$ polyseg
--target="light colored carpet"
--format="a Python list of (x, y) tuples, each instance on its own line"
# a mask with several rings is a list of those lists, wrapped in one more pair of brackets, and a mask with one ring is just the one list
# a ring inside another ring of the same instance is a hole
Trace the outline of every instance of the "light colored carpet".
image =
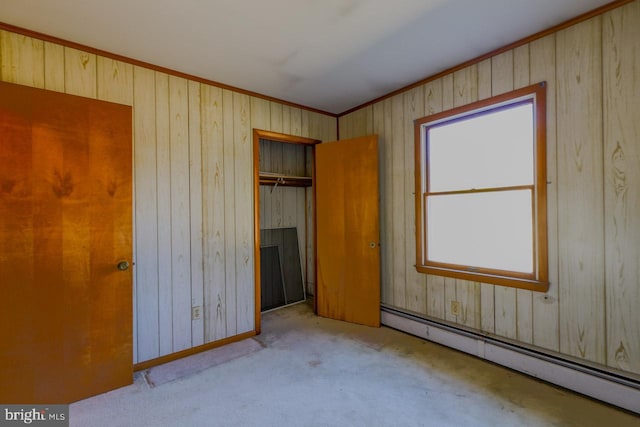
[(263, 348), (261, 344), (255, 339), (247, 339), (242, 341), (233, 343), (217, 348), (147, 369), (141, 373), (146, 382), (151, 388), (182, 378), (186, 378), (202, 371), (237, 358), (245, 356)]
[(264, 348), (191, 373), (185, 372), (151, 389), (139, 372), (133, 385), (75, 403), (70, 408), (70, 426), (101, 426), (367, 426), (581, 426), (640, 426), (640, 419), (630, 414), (473, 357), (387, 328), (370, 328), (315, 317), (307, 304), (300, 304), (263, 315), (263, 334), (256, 338)]

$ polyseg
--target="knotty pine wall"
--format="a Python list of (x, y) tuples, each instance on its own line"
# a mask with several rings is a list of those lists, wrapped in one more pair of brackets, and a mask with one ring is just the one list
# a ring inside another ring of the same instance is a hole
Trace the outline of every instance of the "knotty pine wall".
[[(382, 300), (384, 304), (432, 318), (439, 319), (583, 361), (607, 366), (628, 374), (640, 374), (640, 174), (640, 4), (638, 0), (627, 5), (437, 79), (344, 116), (339, 119), (340, 137), (345, 138), (375, 133), (380, 136), (382, 275)], [(546, 294), (416, 273), (415, 267), (414, 156), (413, 119), (539, 82), (548, 82), (548, 212), (550, 289)], [(461, 316), (454, 316), (450, 309), (453, 300), (462, 302)]]
[[(135, 248), (134, 362), (139, 362), (254, 330), (254, 262), (252, 129), (256, 128), (324, 140), (336, 140), (336, 118), (118, 61), (57, 44), (0, 30), (0, 80), (129, 105), (134, 109), (134, 136)], [(201, 319), (192, 321), (191, 306), (202, 307)]]

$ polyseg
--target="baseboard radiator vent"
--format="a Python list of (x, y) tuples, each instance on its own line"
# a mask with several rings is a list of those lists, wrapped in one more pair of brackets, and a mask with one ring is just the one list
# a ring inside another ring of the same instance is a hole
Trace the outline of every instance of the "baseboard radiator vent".
[(526, 374), (633, 412), (640, 414), (640, 382), (610, 373), (507, 343), (478, 334), (425, 319), (387, 307), (382, 307), (381, 320), (383, 325), (441, 344)]

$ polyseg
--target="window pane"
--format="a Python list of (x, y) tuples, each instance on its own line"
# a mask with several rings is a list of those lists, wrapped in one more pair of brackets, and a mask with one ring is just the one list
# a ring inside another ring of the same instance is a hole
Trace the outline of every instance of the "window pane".
[(533, 184), (534, 152), (533, 137), (534, 139), (533, 108), (531, 102), (465, 119), (431, 127), (427, 130), (428, 150), (429, 191), (433, 192), (501, 187)]
[(489, 192), (483, 193), (427, 196), (428, 221), (427, 230), (427, 252), (429, 261), (529, 273), (533, 272), (532, 190), (527, 190)]

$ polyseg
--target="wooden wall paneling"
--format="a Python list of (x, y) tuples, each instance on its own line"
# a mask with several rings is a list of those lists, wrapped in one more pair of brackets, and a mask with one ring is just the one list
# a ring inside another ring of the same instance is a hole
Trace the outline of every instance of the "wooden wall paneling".
[[(474, 282), (458, 279), (456, 281), (456, 300), (460, 302), (461, 313), (456, 320), (463, 325), (475, 328), (480, 328), (481, 324), (481, 293), (481, 287), (479, 282)], [(453, 78), (454, 92), (453, 97), (454, 107), (465, 105), (478, 100), (478, 65), (471, 65), (453, 73)]]
[[(253, 97), (251, 99), (251, 120), (254, 128), (264, 130), (272, 128), (274, 124), (281, 127), (282, 125), (282, 115), (281, 108), (279, 118), (276, 112), (272, 102)], [(269, 196), (271, 188), (259, 186), (260, 198), (260, 220), (261, 228), (265, 228), (270, 220), (270, 216), (267, 212), (267, 208), (270, 208), (270, 203), (271, 199)], [(268, 141), (263, 140), (259, 142), (259, 171), (273, 171), (270, 167), (270, 151), (273, 143)]]
[(355, 112), (354, 112), (352, 116), (351, 131), (351, 138), (369, 135), (373, 134), (373, 112), (372, 105), (369, 105)]
[(420, 86), (403, 94), (404, 138), (403, 144), (404, 148), (404, 185), (405, 189), (404, 196), (404, 221), (406, 278), (405, 297), (405, 308), (417, 313), (426, 314), (427, 299), (425, 275), (418, 273), (415, 267), (416, 263), (415, 212), (415, 148), (413, 120), (424, 116), (424, 87)]
[[(276, 132), (283, 132), (283, 105), (275, 102), (270, 102), (269, 105), (270, 121), (270, 125), (269, 130)], [(253, 128), (258, 128), (255, 124)]]
[[(519, 341), (531, 344), (533, 341), (533, 292), (528, 290), (516, 289), (516, 336)], [(529, 45), (524, 45), (513, 49), (514, 79), (514, 89), (525, 87), (534, 82), (530, 82), (530, 62)]]
[[(272, 102), (253, 97), (251, 99), (251, 118), (254, 128), (264, 130), (272, 128), (274, 124), (281, 126), (282, 120), (281, 108), (279, 118), (275, 111), (272, 112), (273, 104)], [(270, 148), (273, 143), (263, 140), (259, 141), (259, 171), (271, 171), (269, 163), (269, 154)], [(267, 196), (271, 189), (263, 186), (259, 186), (260, 198), (260, 222), (262, 229), (268, 221), (268, 216), (265, 210), (268, 205), (270, 208), (270, 198)]]
[(561, 237), (559, 241), (560, 313), (560, 349), (563, 353), (599, 363), (605, 363), (604, 288), (603, 184), (602, 131), (601, 18), (597, 17), (557, 33), (556, 39), (556, 56), (558, 92), (557, 96), (558, 168), (558, 224)]
[[(445, 314), (444, 303), (445, 299), (444, 278), (441, 276), (427, 275), (426, 280), (426, 286), (427, 298), (426, 309), (429, 316), (435, 317), (441, 319), (445, 319)], [(443, 90), (442, 79), (437, 79), (424, 85), (424, 110), (426, 116), (441, 112), (443, 109)]]
[(352, 120), (351, 117), (351, 113), (346, 115), (338, 117), (340, 133), (339, 135), (340, 139), (349, 139), (353, 133), (351, 129)]
[(24, 85), (32, 87), (41, 88), (45, 88), (44, 57), (44, 42), (33, 38), (1, 30), (0, 31), (0, 78), (2, 81)]
[(134, 148), (135, 227), (134, 226), (135, 238), (134, 258), (136, 262), (134, 270), (135, 320), (135, 345), (134, 362), (160, 357), (159, 336), (158, 242), (157, 189), (156, 118), (155, 73), (145, 68), (135, 67), (133, 71)]
[(404, 122), (404, 103), (403, 94), (391, 98), (391, 109), (392, 133), (391, 137), (392, 145), (392, 174), (391, 178), (392, 186), (392, 220), (393, 254), (392, 259), (394, 283), (393, 288), (393, 305), (400, 308), (406, 308), (406, 276), (405, 237), (405, 220), (404, 216), (405, 204), (405, 182), (404, 133), (405, 129)]
[(227, 337), (226, 326), (226, 307), (227, 303), (225, 283), (225, 239), (226, 235), (225, 220), (225, 192), (223, 128), (223, 108), (222, 89), (212, 86), (202, 84), (201, 89), (201, 122), (202, 156), (203, 250), (203, 262), (204, 302), (202, 313), (204, 320), (204, 339), (206, 343), (218, 340)]
[(290, 119), (290, 135), (302, 136), (302, 118), (301, 109), (294, 107), (289, 107)]
[(387, 227), (386, 209), (385, 208), (389, 194), (385, 192), (385, 171), (389, 147), (389, 141), (385, 139), (384, 123), (385, 119), (383, 101), (372, 105), (373, 115), (373, 127), (372, 132), (378, 136), (379, 164), (379, 191), (380, 235), (379, 240), (380, 244), (381, 294), (381, 302), (384, 303), (388, 300), (391, 292), (390, 275), (388, 263), (388, 257), (390, 253), (387, 247), (388, 244), (385, 231)]
[(169, 97), (169, 76), (163, 73), (155, 72), (155, 96), (156, 106), (155, 110), (156, 138), (157, 221), (158, 225), (157, 249), (158, 257), (158, 301), (159, 337), (160, 356), (166, 355), (173, 352), (173, 312), (172, 279), (173, 275), (172, 250), (172, 209), (171, 198), (172, 194), (171, 179), (171, 147)]
[(548, 256), (548, 271), (550, 284), (547, 293), (534, 293), (533, 300), (533, 345), (559, 352), (558, 295), (559, 284), (558, 279), (558, 234), (557, 219), (558, 211), (557, 188), (558, 184), (557, 175), (556, 107), (555, 43), (555, 36), (553, 34), (530, 43), (530, 82), (546, 81), (547, 117), (547, 200)]
[(92, 98), (97, 98), (97, 86), (96, 82), (97, 76), (97, 62), (96, 55), (68, 47), (65, 47), (65, 89), (66, 93)]
[[(270, 102), (266, 100), (259, 98), (254, 97), (250, 97), (250, 120), (253, 126), (257, 129), (269, 129), (271, 125), (272, 121), (271, 115)], [(274, 116), (274, 121), (277, 121), (275, 117)]]
[(321, 141), (334, 141), (338, 139), (337, 130), (337, 118), (329, 116), (324, 116), (324, 136)]
[[(261, 224), (261, 228), (273, 228), (273, 219), (271, 214), (272, 210), (272, 187), (260, 186), (260, 210), (261, 216), (260, 220)], [(259, 152), (260, 158), (260, 170), (272, 172), (273, 170), (271, 155), (273, 149), (274, 143), (266, 140), (261, 140)]]
[(133, 65), (103, 57), (98, 56), (96, 65), (97, 79), (97, 98), (106, 101), (128, 105), (132, 105), (133, 91)]
[[(515, 288), (500, 286), (494, 286), (495, 334), (513, 339), (517, 339), (517, 309), (516, 292)], [(496, 95), (508, 92), (514, 89), (514, 77), (513, 50), (509, 50), (492, 58), (491, 71), (492, 69), (492, 95)]]
[(308, 136), (309, 134), (310, 116), (311, 112), (307, 110), (303, 109), (302, 108), (300, 112), (301, 116), (300, 136)]
[(291, 121), (292, 123), (291, 114), (291, 107), (287, 105), (283, 105), (282, 108), (282, 133), (290, 135), (291, 133), (292, 135), (291, 128)]
[(227, 336), (232, 336), (238, 334), (236, 309), (237, 291), (236, 262), (236, 246), (237, 242), (236, 229), (236, 206), (235, 183), (236, 177), (235, 156), (236, 158), (234, 115), (236, 98), (231, 90), (223, 89), (223, 149), (224, 205), (225, 231), (225, 291), (226, 299), (225, 304), (226, 326)]
[(607, 340), (606, 345), (607, 365), (617, 369), (640, 374), (640, 316), (637, 311), (640, 306), (640, 270), (637, 263), (640, 258), (640, 176), (640, 125), (638, 112), (640, 108), (640, 43), (640, 2), (637, 1), (603, 15), (603, 36), (602, 53), (604, 92), (604, 151), (605, 237), (606, 331)]
[(65, 72), (64, 61), (64, 47), (60, 45), (49, 42), (44, 42), (44, 75), (45, 89), (61, 92), (65, 92), (65, 83), (64, 76)]
[(233, 93), (233, 102), (235, 165), (235, 198), (236, 264), (237, 290), (236, 301), (237, 333), (242, 333), (254, 330), (255, 325), (254, 250), (253, 193), (253, 151), (251, 97), (237, 93)]
[(309, 112), (308, 116), (309, 122), (308, 132), (306, 135), (307, 137), (323, 141), (323, 130), (321, 116), (320, 114), (313, 112)]
[(381, 286), (385, 288), (384, 295), (385, 298), (381, 300), (384, 304), (394, 305), (394, 293), (395, 283), (393, 254), (394, 250), (393, 227), (393, 172), (394, 168), (393, 157), (394, 147), (392, 113), (392, 103), (390, 97), (381, 102), (383, 106), (383, 132), (381, 136), (381, 140), (385, 147), (382, 162), (384, 165), (384, 171), (380, 178), (381, 183), (384, 187), (383, 192), (385, 195), (385, 202), (382, 206), (384, 222), (381, 225), (381, 237), (382, 241), (381, 250), (381, 263), (385, 263), (385, 275), (381, 277)]
[[(191, 325), (191, 347), (202, 345), (205, 341), (203, 308), (204, 304), (204, 282), (203, 233), (203, 206), (202, 143), (201, 131), (202, 127), (201, 118), (201, 83), (193, 81), (188, 81), (188, 129), (189, 151), (189, 200), (190, 240), (191, 250), (190, 254), (191, 268), (191, 299), (190, 304), (192, 308)], [(194, 306), (199, 315), (193, 316)]]
[[(480, 330), (491, 334), (495, 333), (495, 299), (494, 292), (495, 286), (487, 283), (480, 283), (480, 323), (478, 326)], [(477, 66), (478, 82), (478, 99), (480, 100), (492, 97), (492, 62), (490, 58), (480, 62)]]
[(179, 77), (169, 76), (170, 149), (171, 229), (172, 294), (173, 316), (173, 353), (191, 347), (192, 338), (191, 333), (191, 260), (190, 198), (189, 125), (188, 80)]

